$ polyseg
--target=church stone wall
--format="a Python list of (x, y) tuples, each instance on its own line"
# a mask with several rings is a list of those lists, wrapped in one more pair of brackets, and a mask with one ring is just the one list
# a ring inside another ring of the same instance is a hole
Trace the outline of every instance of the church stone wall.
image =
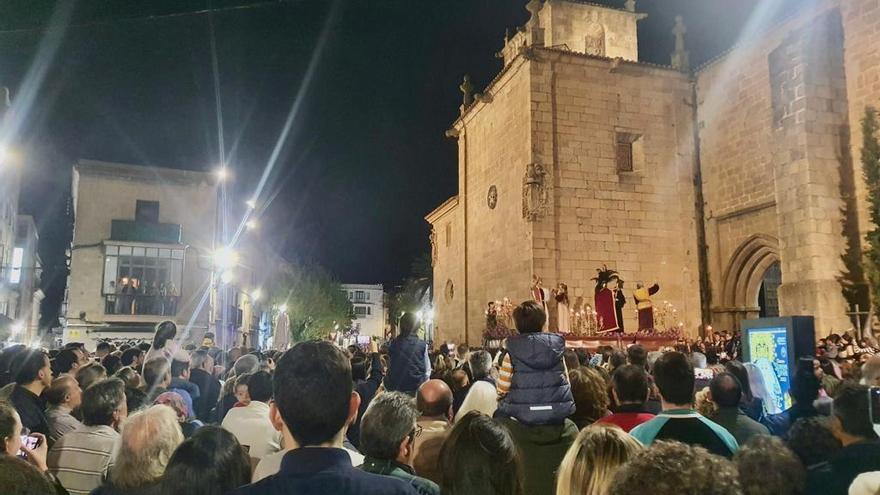
[[(529, 227), (522, 215), (523, 174), (530, 161), (529, 74), (527, 61), (521, 58), (514, 62), (491, 88), (491, 102), (475, 104), (456, 125), (459, 146), (460, 208), (466, 217), (464, 245), (467, 277), (466, 284), (467, 343), (479, 344), (485, 325), (485, 310), (488, 301), (508, 297), (517, 304), (527, 298), (531, 275), (532, 252)], [(488, 197), (492, 185), (498, 193), (495, 208), (489, 208)]]
[(463, 342), (465, 323), (464, 299), (466, 295), (464, 279), (463, 234), (463, 215), (457, 197), (450, 199), (451, 203), (443, 206), (434, 218), (430, 214), (428, 218), (432, 225), (434, 239), (432, 248), (435, 322), (434, 341), (439, 342)]
[[(612, 69), (612, 61), (541, 49), (532, 65), (532, 139), (536, 162), (545, 164), (554, 179), (552, 212), (536, 223), (534, 237), (535, 271), (544, 277), (546, 287), (561, 281), (568, 284), (573, 301), (580, 297), (592, 307), (594, 284), (590, 279), (603, 264), (618, 270), (627, 284), (626, 329), (633, 332), (638, 328), (631, 294), (637, 282), (661, 284), (661, 291), (655, 298), (656, 302), (668, 301), (677, 309), (677, 318), (689, 331), (696, 332), (700, 319), (694, 206), (692, 110), (687, 105), (692, 99), (691, 86), (686, 76), (674, 71), (627, 64)], [(644, 163), (637, 164), (635, 172), (618, 172), (615, 148), (617, 131), (641, 136)]]

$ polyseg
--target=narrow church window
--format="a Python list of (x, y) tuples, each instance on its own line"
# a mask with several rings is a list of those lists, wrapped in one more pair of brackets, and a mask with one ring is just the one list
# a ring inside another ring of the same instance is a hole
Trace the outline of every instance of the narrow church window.
[(616, 164), (618, 173), (629, 173), (641, 171), (644, 167), (645, 157), (643, 146), (643, 140), (641, 135), (627, 132), (615, 132), (615, 142)]

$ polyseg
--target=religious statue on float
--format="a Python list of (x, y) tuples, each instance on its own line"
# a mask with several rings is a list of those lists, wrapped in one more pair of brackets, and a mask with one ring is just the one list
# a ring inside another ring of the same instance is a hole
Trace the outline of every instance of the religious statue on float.
[(542, 306), (546, 317), (542, 331), (546, 332), (549, 328), (549, 320), (548, 301), (550, 297), (550, 291), (543, 287), (543, 282), (537, 275), (533, 275), (532, 286), (530, 289), (533, 300)]
[(645, 287), (642, 283), (638, 284), (634, 293), (634, 297), (638, 311), (638, 328), (639, 332), (654, 332), (654, 322), (653, 305), (650, 297), (659, 292), (660, 286), (656, 283), (649, 287)]
[(557, 304), (557, 332), (559, 333), (566, 334), (571, 332), (571, 317), (570, 302), (568, 294), (568, 289), (566, 284), (560, 282), (552, 292)]
[(622, 316), (622, 311), (626, 299), (622, 291), (624, 281), (620, 279), (617, 271), (609, 269), (604, 264), (601, 269), (597, 269), (597, 276), (591, 280), (596, 281), (595, 294), (595, 310), (597, 314), (598, 328), (599, 333), (624, 332), (624, 324)]

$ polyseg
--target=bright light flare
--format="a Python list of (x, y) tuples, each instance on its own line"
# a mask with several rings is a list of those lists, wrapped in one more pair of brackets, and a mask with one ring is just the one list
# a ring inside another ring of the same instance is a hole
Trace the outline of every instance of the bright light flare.
[(230, 270), (226, 270), (221, 273), (221, 282), (225, 284), (229, 284), (230, 283), (234, 280), (234, 273)]
[(262, 298), (262, 293), (260, 289), (258, 288), (259, 289), (254, 289), (251, 293), (251, 299), (254, 301), (258, 301)]
[(278, 310), (283, 313), (288, 311), (286, 310), (288, 309), (286, 304), (282, 304), (278, 309)]
[(250, 210), (251, 208), (252, 210), (256, 208), (256, 201), (255, 199), (251, 199), (246, 201), (246, 204)]
[(222, 182), (227, 180), (229, 177), (229, 173), (226, 167), (225, 167), (220, 166), (215, 172), (218, 179), (218, 180)]
[(213, 262), (215, 267), (221, 270), (227, 271), (232, 268), (238, 265), (239, 259), (239, 254), (231, 248), (227, 246), (216, 250), (213, 255)]
[(259, 227), (259, 223), (255, 220), (251, 219), (246, 224), (247, 229), (250, 230), (254, 230), (258, 228)]

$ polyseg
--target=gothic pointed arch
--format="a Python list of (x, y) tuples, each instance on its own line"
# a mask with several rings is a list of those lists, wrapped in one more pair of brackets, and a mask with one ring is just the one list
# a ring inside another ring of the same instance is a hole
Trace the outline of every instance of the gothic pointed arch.
[(721, 303), (726, 308), (733, 310), (757, 309), (757, 295), (760, 289), (765, 273), (775, 264), (780, 263), (779, 240), (772, 236), (759, 234), (748, 238), (735, 250), (724, 272), (723, 279)]

